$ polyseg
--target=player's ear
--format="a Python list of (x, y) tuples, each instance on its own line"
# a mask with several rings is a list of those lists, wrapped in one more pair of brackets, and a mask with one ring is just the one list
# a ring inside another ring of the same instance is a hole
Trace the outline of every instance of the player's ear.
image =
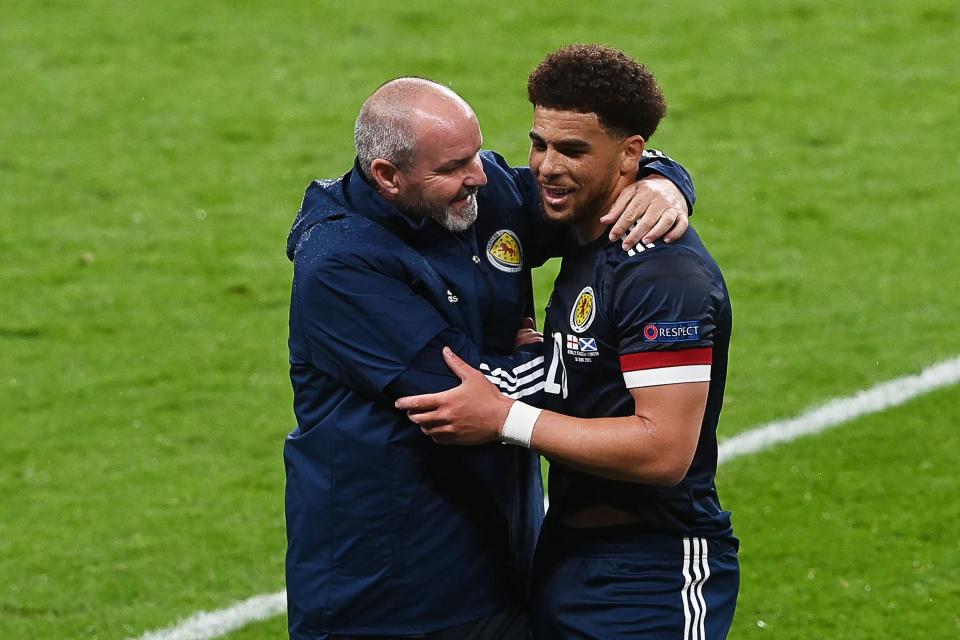
[(645, 139), (639, 135), (634, 135), (625, 139), (621, 144), (621, 172), (626, 175), (635, 175), (645, 147)]
[(396, 166), (388, 160), (381, 158), (376, 158), (371, 162), (370, 169), (370, 173), (377, 189), (386, 195), (391, 196), (397, 196), (400, 190), (400, 173)]

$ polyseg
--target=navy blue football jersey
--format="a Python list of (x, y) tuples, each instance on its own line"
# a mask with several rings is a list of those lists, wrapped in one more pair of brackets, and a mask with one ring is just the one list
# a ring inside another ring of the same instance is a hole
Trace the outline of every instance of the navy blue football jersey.
[(609, 480), (578, 471), (552, 461), (549, 486), (552, 515), (559, 517), (603, 504), (638, 517), (642, 529), (655, 533), (718, 537), (732, 535), (729, 514), (721, 509), (714, 483), (717, 461), (716, 431), (722, 403), (732, 319), (728, 291), (719, 268), (691, 226), (681, 240), (668, 244), (657, 242), (626, 252), (603, 236), (589, 245), (570, 247), (565, 254), (546, 313), (546, 370), (544, 408), (582, 418), (631, 416), (636, 410), (631, 388), (709, 381), (708, 399), (696, 453), (688, 473), (677, 486), (665, 487)]

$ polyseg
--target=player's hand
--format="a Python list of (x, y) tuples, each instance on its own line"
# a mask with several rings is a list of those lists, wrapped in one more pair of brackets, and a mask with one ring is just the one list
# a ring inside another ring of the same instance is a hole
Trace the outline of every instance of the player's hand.
[(514, 349), (530, 344), (542, 343), (544, 339), (542, 333), (536, 330), (535, 319), (528, 317), (522, 321), (521, 329), (517, 332), (515, 339)]
[(407, 412), (409, 419), (420, 426), (423, 433), (439, 444), (478, 445), (499, 440), (501, 428), (514, 401), (502, 395), (496, 387), (489, 382), (483, 374), (460, 359), (449, 347), (444, 347), (443, 356), (448, 367), (463, 381), (459, 386), (444, 392), (399, 398), (395, 404), (396, 408)]
[[(658, 174), (653, 174), (626, 187), (620, 194), (608, 213), (599, 220), (605, 224), (614, 224), (609, 233), (610, 240), (614, 241), (622, 237), (624, 250), (632, 249), (638, 242), (649, 243), (661, 238), (668, 243), (678, 239), (685, 233), (689, 225), (688, 218), (688, 205), (681, 191), (667, 178)], [(635, 227), (630, 229), (635, 222)]]

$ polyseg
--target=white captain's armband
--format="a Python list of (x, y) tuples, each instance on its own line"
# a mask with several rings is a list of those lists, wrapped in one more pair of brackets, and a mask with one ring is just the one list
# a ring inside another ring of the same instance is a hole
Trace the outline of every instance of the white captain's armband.
[(542, 410), (516, 400), (511, 407), (501, 429), (501, 441), (507, 444), (512, 444), (530, 448), (534, 428)]
[(704, 347), (678, 350), (652, 351), (622, 355), (620, 356), (621, 368), (627, 388), (634, 388), (693, 382), (709, 382), (712, 362), (712, 347)]

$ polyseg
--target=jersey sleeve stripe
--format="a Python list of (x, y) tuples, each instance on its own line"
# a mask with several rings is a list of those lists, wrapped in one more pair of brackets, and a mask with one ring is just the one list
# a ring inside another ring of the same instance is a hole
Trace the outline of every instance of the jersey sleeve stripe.
[(478, 368), (484, 372), (489, 372), (490, 375), (499, 376), (512, 382), (517, 382), (519, 374), (526, 372), (533, 368), (543, 364), (544, 360), (544, 356), (538, 356), (533, 359), (516, 367), (509, 371), (499, 367), (493, 371), (488, 364), (481, 362)]
[(538, 392), (543, 389), (546, 384), (542, 380), (534, 386), (511, 393), (505, 393), (506, 396), (513, 399), (517, 399), (531, 395)]
[(664, 385), (698, 382), (710, 382), (711, 365), (702, 365), (672, 366), (664, 368), (629, 371), (623, 373), (626, 388), (635, 388)]
[(479, 369), (489, 381), (498, 387), (501, 392), (511, 397), (521, 397), (534, 393), (543, 387), (544, 379), (544, 356), (537, 356), (532, 359), (511, 369), (497, 368), (493, 369), (486, 363), (480, 363)]
[(544, 377), (544, 369), (540, 368), (533, 371), (527, 375), (512, 381), (509, 379), (498, 377), (492, 374), (484, 374), (487, 379), (498, 387), (503, 391), (513, 392), (522, 387), (527, 386), (531, 383), (535, 383)]
[(624, 373), (635, 371), (694, 365), (712, 365), (712, 347), (704, 347), (678, 350), (653, 351), (620, 355), (621, 369)]

